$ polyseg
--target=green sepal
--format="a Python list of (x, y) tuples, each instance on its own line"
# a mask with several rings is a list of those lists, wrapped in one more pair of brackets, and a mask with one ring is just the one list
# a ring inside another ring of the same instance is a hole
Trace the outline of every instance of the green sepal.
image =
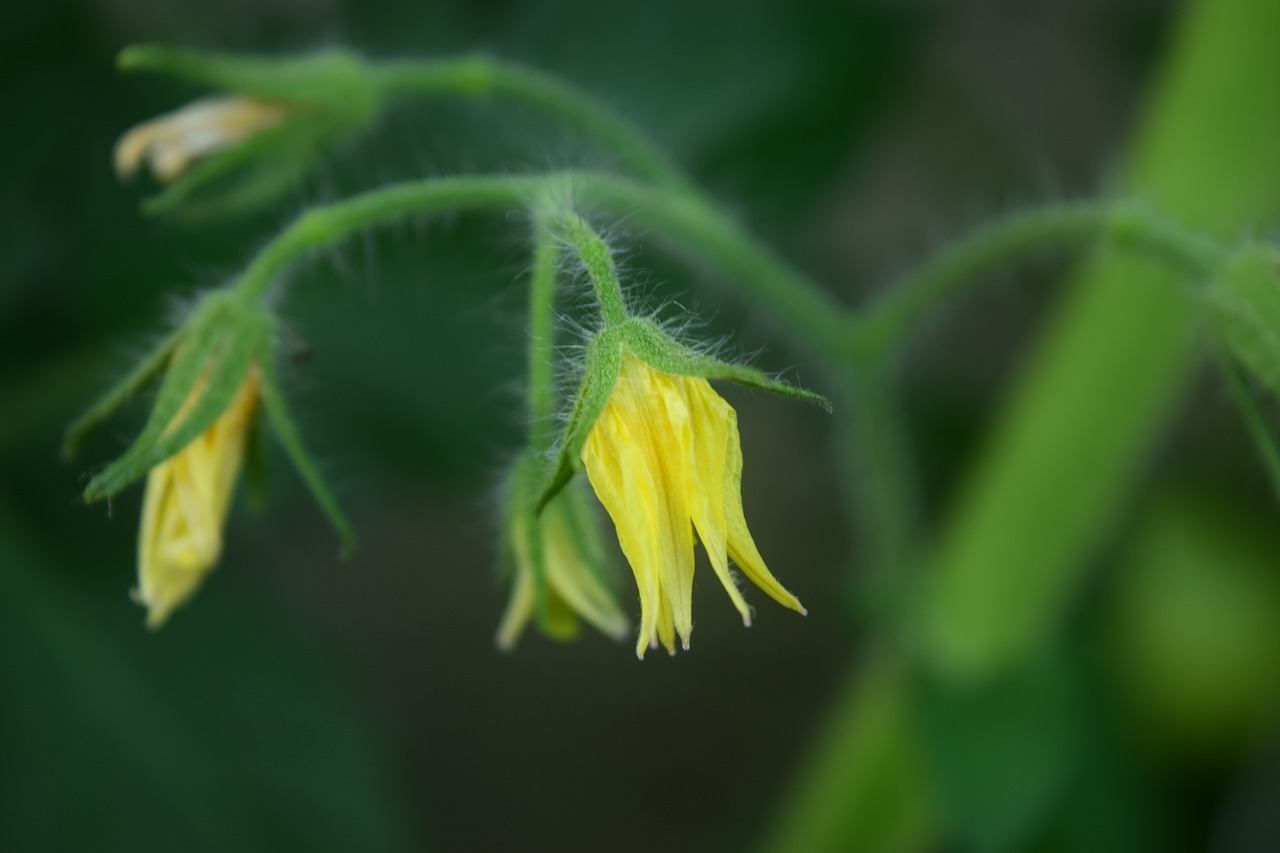
[(133, 45), (122, 49), (117, 58), (117, 69), (127, 72), (144, 71), (162, 74), (205, 85), (212, 89), (289, 103), (333, 105), (353, 112), (373, 112), (377, 103), (377, 90), (361, 57), (352, 51), (334, 50), (287, 58), (252, 57), (177, 48), (159, 45)]
[(250, 507), (256, 512), (262, 511), (268, 502), (269, 484), (269, 469), (266, 448), (266, 428), (261, 417), (253, 417), (248, 427), (245, 446), (244, 466), (248, 497)]
[(162, 216), (178, 213), (189, 223), (232, 217), (266, 205), (295, 186), (309, 171), (330, 143), (346, 127), (325, 114), (301, 115), (280, 125), (259, 131), (233, 146), (200, 159), (158, 193), (144, 200), (140, 208), (146, 216)]
[(591, 429), (607, 404), (617, 380), (621, 366), (623, 338), (619, 327), (605, 329), (595, 336), (589, 344), (582, 378), (552, 466), (550, 475), (535, 504), (535, 514), (540, 514), (550, 500), (568, 484), (580, 466), (580, 455)]
[(609, 571), (610, 563), (606, 547), (587, 487), (579, 481), (572, 484), (562, 492), (560, 499), (565, 505), (563, 509), (567, 528), (575, 549), (580, 554), (596, 579), (600, 581), (604, 589), (616, 593), (618, 584), (618, 573)]
[(264, 361), (262, 368), (262, 400), (265, 413), (272, 430), (315, 500), (339, 536), (340, 542), (340, 557), (347, 558), (355, 548), (354, 528), (341, 509), (338, 502), (321, 475), (317, 465), (303, 445), (299, 432), (290, 414), (280, 387), (273, 361)]
[(626, 345), (640, 360), (653, 369), (667, 374), (729, 381), (816, 405), (830, 413), (833, 406), (827, 398), (815, 392), (777, 380), (756, 369), (724, 362), (709, 355), (698, 353), (671, 337), (651, 318), (631, 318), (620, 328)]
[[(130, 449), (91, 480), (82, 496), (88, 502), (109, 498), (142, 477), (154, 466), (174, 455), (211, 426), (230, 405), (251, 366), (264, 360), (272, 337), (273, 319), (259, 307), (245, 304), (225, 290), (206, 297), (186, 325), (188, 331), (163, 380), (147, 424)], [(203, 380), (203, 393), (180, 423), (171, 425), (193, 388)]]
[(1204, 292), (1214, 326), (1236, 362), (1274, 393), (1280, 394), (1280, 253), (1268, 246), (1255, 244), (1240, 248), (1229, 257), (1217, 275), (1211, 279)]
[(164, 369), (185, 332), (184, 327), (180, 327), (169, 334), (144, 357), (134, 368), (113, 387), (101, 396), (67, 428), (62, 448), (63, 459), (68, 462), (75, 456), (82, 442), (92, 431), (115, 415), (126, 402), (152, 382)]

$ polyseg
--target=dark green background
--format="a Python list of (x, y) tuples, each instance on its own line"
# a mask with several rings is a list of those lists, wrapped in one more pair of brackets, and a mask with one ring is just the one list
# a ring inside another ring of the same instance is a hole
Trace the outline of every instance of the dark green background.
[[(491, 644), (505, 598), (494, 569), (497, 482), (521, 443), (525, 219), (471, 216), (410, 223), (310, 264), (282, 306), (299, 359), (286, 373), (302, 428), (359, 527), (362, 547), (348, 564), (284, 461), (273, 456), (273, 487), (264, 513), (233, 512), (222, 562), (197, 599), (154, 636), (130, 600), (140, 488), (100, 507), (75, 502), (85, 474), (123, 448), (146, 410), (140, 401), (65, 466), (56, 457), (61, 427), (155, 336), (185, 299), (225, 280), (280, 224), (305, 207), (403, 177), (599, 163), (596, 151), (521, 110), (496, 104), (417, 104), (400, 107), (356, 146), (333, 154), (298, 193), (250, 220), (189, 227), (144, 219), (135, 209), (148, 186), (119, 187), (110, 169), (111, 144), (128, 127), (200, 93), (175, 82), (115, 75), (113, 54), (139, 40), (264, 53), (343, 44), (383, 57), (486, 50), (564, 75), (651, 131), (743, 224), (850, 300), (990, 211), (1102, 189), (1152, 78), (1178, 4), (1136, 0), (1063, 4), (973, 3), (235, 2), (118, 1), (0, 5), (0, 446), (0, 850), (741, 850), (765, 826), (859, 649), (876, 643), (853, 625), (847, 550), (825, 416), (794, 404), (728, 388), (743, 430), (746, 515), (773, 572), (810, 607), (804, 620), (752, 594), (757, 624), (746, 632), (704, 567), (695, 592), (697, 629), (691, 653), (645, 661), (593, 634), (562, 647), (530, 634), (511, 657)], [(1143, 500), (1106, 556), (1053, 659), (961, 706), (924, 686), (926, 739), (956, 849), (1270, 850), (1280, 844), (1280, 772), (1272, 719), (1280, 600), (1274, 508), (1217, 378), (1209, 376), (1155, 458)], [(927, 336), (908, 366), (909, 403), (933, 506), (949, 500), (1052, 294), (1060, 263), (1044, 262), (959, 308)], [(676, 299), (768, 369), (818, 383), (818, 370), (774, 343), (769, 321), (731, 298), (732, 284), (663, 254), (623, 220), (613, 228), (635, 288), (656, 306)]]

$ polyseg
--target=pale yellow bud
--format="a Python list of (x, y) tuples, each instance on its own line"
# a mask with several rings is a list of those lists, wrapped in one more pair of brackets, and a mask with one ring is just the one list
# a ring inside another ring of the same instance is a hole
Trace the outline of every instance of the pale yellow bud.
[(235, 96), (202, 98), (179, 109), (134, 127), (124, 134), (117, 143), (114, 153), (115, 169), (122, 180), (132, 177), (145, 160), (158, 181), (167, 183), (178, 177), (196, 160), (236, 145), (252, 135), (281, 122), (288, 116), (288, 110), (280, 105), (252, 98)]

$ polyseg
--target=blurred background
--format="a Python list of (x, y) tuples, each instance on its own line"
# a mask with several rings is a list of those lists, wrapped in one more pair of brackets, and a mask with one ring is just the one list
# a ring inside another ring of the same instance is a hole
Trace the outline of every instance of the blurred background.
[[(1185, 3), (1137, 0), (1048, 3), (703, 2), (681, 3), (335, 0), (55, 0), (0, 4), (0, 85), (7, 114), (0, 205), (0, 850), (746, 850), (760, 841), (792, 798), (864, 659), (885, 641), (857, 623), (856, 578), (828, 418), (816, 410), (728, 387), (743, 430), (746, 517), (773, 572), (809, 606), (804, 620), (748, 590), (758, 619), (745, 631), (705, 565), (697, 578), (692, 652), (645, 660), (591, 632), (564, 646), (530, 632), (513, 655), (497, 653), (492, 638), (507, 597), (496, 567), (497, 483), (520, 446), (527, 225), (522, 217), (462, 216), (416, 223), (354, 243), (308, 267), (283, 305), (299, 356), (286, 371), (294, 412), (360, 531), (356, 557), (339, 563), (336, 540), (278, 453), (264, 511), (234, 510), (221, 563), (196, 599), (154, 635), (131, 600), (141, 487), (92, 508), (76, 502), (87, 472), (117, 455), (139, 428), (147, 403), (139, 400), (66, 466), (57, 458), (62, 427), (165, 327), (177, 304), (233, 273), (266, 237), (304, 207), (405, 177), (597, 164), (599, 154), (541, 119), (503, 103), (406, 103), (357, 144), (334, 153), (298, 192), (252, 218), (191, 228), (136, 212), (150, 185), (119, 186), (109, 166), (112, 144), (125, 129), (201, 93), (172, 81), (115, 74), (113, 55), (135, 41), (265, 53), (345, 45), (379, 56), (429, 56), (481, 49), (536, 65), (596, 93), (649, 132), (749, 229), (850, 302), (866, 296), (954, 233), (1016, 204), (1084, 195), (1110, 187)], [(927, 782), (914, 850), (1280, 850), (1280, 754), (1275, 703), (1280, 653), (1280, 542), (1274, 502), (1218, 377), (1206, 371), (1151, 446), (1138, 483), (1067, 601), (1056, 639), (1015, 682), (962, 699), (925, 682), (915, 693)], [(904, 368), (908, 411), (931, 513), (955, 499), (1031, 343), (1058, 302), (1071, 260), (1051, 255), (966, 301), (922, 337)], [(767, 368), (821, 388), (821, 371), (778, 344), (768, 321), (731, 297), (731, 283), (669, 254), (620, 222), (632, 280), (655, 305), (676, 300)], [(620, 597), (635, 615), (633, 584), (619, 561)]]

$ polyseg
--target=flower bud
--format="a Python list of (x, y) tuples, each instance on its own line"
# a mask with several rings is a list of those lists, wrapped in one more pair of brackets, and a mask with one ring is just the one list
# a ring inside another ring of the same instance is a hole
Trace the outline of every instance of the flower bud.
[[(174, 609), (190, 597), (220, 557), (224, 526), (245, 453), (246, 441), (259, 402), (260, 372), (255, 365), (245, 375), (231, 403), (214, 423), (176, 454), (153, 467), (147, 477), (139, 542), (138, 585), (133, 597), (148, 609), (147, 626), (153, 629), (160, 627)], [(175, 418), (174, 425), (186, 417), (204, 392), (203, 380), (196, 385)]]
[(300, 440), (275, 378), (274, 354), (275, 320), (263, 306), (228, 289), (207, 294), (179, 328), (117, 386), (107, 392), (69, 430), (65, 450), (72, 451), (89, 431), (109, 419), (130, 398), (163, 373), (150, 417), (139, 435), (126, 452), (91, 479), (84, 492), (86, 502), (109, 498), (145, 476), (147, 481), (139, 544), (137, 600), (148, 608), (148, 626), (159, 627), (176, 607), (191, 596), (219, 558), (225, 523), (256, 413), (260, 404), (275, 435), (342, 538), (345, 552), (351, 548), (351, 529)]
[(297, 58), (271, 60), (137, 45), (122, 52), (117, 63), (122, 70), (156, 72), (211, 87), (218, 95), (202, 98), (168, 114), (136, 126), (122, 136), (115, 149), (115, 168), (122, 179), (131, 177), (145, 163), (166, 189), (144, 203), (144, 210), (155, 215), (181, 211), (188, 219), (233, 215), (270, 202), (303, 178), (323, 153), (367, 126), (378, 112), (378, 97), (361, 61), (350, 53), (332, 51)]
[(508, 504), (504, 529), (504, 553), (514, 574), (511, 596), (497, 634), (496, 643), (503, 651), (512, 651), (525, 627), (536, 615), (538, 628), (552, 639), (567, 640), (577, 636), (580, 618), (614, 640), (624, 637), (629, 622), (616, 603), (612, 590), (604, 581), (606, 561), (597, 522), (587, 495), (578, 487), (569, 487), (535, 517), (531, 501), (533, 477), (538, 470), (532, 458), (527, 456), (514, 468), (508, 490)]

